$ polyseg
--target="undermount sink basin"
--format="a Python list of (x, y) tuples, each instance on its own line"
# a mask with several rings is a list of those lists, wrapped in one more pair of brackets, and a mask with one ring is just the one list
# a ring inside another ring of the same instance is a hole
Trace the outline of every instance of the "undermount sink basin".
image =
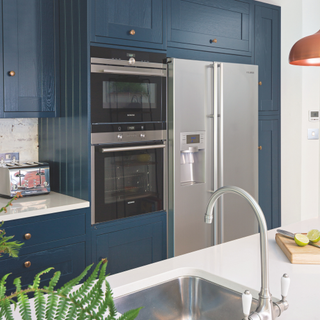
[[(114, 299), (117, 311), (121, 313), (140, 307), (143, 307), (136, 319), (141, 320), (208, 320), (230, 320), (237, 319), (241, 320), (243, 317), (242, 308), (241, 293), (234, 291), (215, 283), (196, 276), (183, 276), (172, 280), (120, 297)], [(257, 306), (257, 301), (253, 299), (251, 310), (255, 310)]]

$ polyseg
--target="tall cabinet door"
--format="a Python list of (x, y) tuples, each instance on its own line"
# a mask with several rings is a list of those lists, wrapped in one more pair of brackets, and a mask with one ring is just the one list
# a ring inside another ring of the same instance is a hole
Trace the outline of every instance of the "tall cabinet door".
[(261, 3), (255, 2), (255, 62), (259, 67), (259, 170), (259, 202), (266, 218), (268, 229), (277, 228), (281, 223), (281, 185), (280, 138), (280, 71), (280, 7)]
[(56, 53), (57, 47), (56, 42), (58, 38), (56, 33), (58, 14), (58, 2), (54, 0), (3, 0), (3, 9), (2, 13), (3, 25), (3, 56), (4, 106), (0, 113), (4, 117), (46, 117), (55, 116), (56, 101), (57, 57)]
[(260, 5), (255, 5), (255, 64), (259, 65), (259, 108), (260, 114), (268, 114), (271, 112), (280, 112), (280, 8), (276, 9)]
[(279, 151), (280, 143), (280, 133), (279, 131), (280, 127), (278, 119), (260, 119), (259, 124), (259, 144), (262, 148), (259, 151), (259, 204), (265, 215), (268, 229), (279, 227), (281, 224), (280, 209), (280, 198), (281, 194), (280, 185), (280, 149)]

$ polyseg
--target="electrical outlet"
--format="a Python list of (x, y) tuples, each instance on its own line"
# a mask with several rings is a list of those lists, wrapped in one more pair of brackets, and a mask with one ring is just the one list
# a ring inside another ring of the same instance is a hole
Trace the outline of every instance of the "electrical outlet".
[(18, 161), (19, 159), (19, 153), (0, 153), (0, 161), (1, 163), (6, 162)]

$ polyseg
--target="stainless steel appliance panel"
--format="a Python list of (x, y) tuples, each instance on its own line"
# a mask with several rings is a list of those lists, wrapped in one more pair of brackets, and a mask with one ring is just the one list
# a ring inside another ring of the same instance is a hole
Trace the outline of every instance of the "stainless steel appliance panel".
[[(257, 225), (250, 209), (242, 199), (233, 195), (226, 195), (222, 197), (219, 206), (215, 206), (215, 218), (213, 226), (204, 223), (203, 216), (212, 192), (223, 185), (233, 185), (243, 188), (257, 199), (258, 195), (258, 72), (258, 66), (175, 59), (168, 59), (168, 119), (169, 141), (169, 231), (172, 235), (172, 240), (169, 233), (169, 250), (172, 246), (172, 255), (178, 255), (207, 247), (211, 245), (242, 237), (257, 232)], [(186, 146), (180, 135), (194, 137), (193, 143)], [(201, 147), (196, 144), (200, 141), (197, 134), (205, 136)]]
[[(219, 153), (218, 163), (219, 187), (224, 186), (236, 186), (242, 188), (252, 195), (258, 201), (258, 83), (258, 67), (254, 65), (250, 65), (226, 63), (215, 63), (213, 67), (217, 68), (218, 74), (217, 91), (219, 96), (218, 111), (220, 116), (218, 119), (219, 124), (218, 129)], [(232, 194), (228, 194), (223, 196), (220, 202), (220, 208), (222, 212), (219, 216), (221, 225), (219, 238), (221, 243), (249, 235), (258, 232), (258, 227), (257, 222), (248, 203), (242, 198)]]
[[(169, 112), (172, 116), (172, 119), (169, 118), (169, 127), (170, 151), (174, 156), (170, 159), (169, 172), (170, 181), (169, 190), (169, 195), (173, 197), (173, 201), (169, 201), (169, 212), (173, 219), (173, 254), (176, 256), (212, 245), (212, 226), (204, 223), (203, 217), (210, 194), (207, 190), (210, 189), (211, 183), (211, 169), (206, 165), (204, 175), (205, 179), (201, 183), (187, 184), (181, 184), (181, 178), (180, 163), (181, 159), (180, 144), (180, 132), (198, 132), (204, 130), (206, 123), (206, 111), (209, 88), (213, 85), (210, 81), (212, 78), (212, 63), (208, 62), (193, 61), (178, 59), (172, 59), (168, 66), (169, 70), (169, 77), (168, 82), (173, 84), (168, 88), (169, 102)], [(206, 152), (210, 153), (210, 147)], [(209, 161), (205, 157), (205, 163)]]

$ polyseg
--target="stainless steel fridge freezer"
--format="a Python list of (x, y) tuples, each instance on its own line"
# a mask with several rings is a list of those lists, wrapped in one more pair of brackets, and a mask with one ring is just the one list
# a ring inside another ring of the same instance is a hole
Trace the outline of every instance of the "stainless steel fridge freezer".
[(246, 190), (258, 201), (258, 66), (251, 65), (177, 59), (168, 59), (168, 100), (169, 166), (169, 255), (179, 255), (220, 243), (232, 240), (258, 232), (257, 222), (253, 212), (245, 200), (234, 194), (227, 194), (220, 198), (215, 210), (215, 218), (213, 226), (204, 223), (204, 215), (208, 202), (213, 191), (222, 186), (237, 186)]

